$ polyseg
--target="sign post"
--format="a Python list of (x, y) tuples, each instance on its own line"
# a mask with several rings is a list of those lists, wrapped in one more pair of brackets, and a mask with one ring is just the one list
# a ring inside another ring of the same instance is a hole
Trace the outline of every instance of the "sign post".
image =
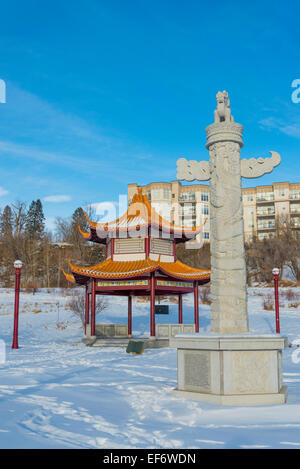
[(22, 261), (18, 260), (17, 259), (14, 263), (15, 273), (15, 296), (14, 317), (14, 323), (13, 338), (12, 349), (18, 349), (18, 327), (19, 307), (19, 302), (20, 284), (21, 270), (23, 266), (23, 265)]

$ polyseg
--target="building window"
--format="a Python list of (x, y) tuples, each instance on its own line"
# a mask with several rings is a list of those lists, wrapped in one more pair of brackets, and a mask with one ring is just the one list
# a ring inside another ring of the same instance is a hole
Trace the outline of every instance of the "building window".
[(163, 198), (169, 200), (170, 198), (171, 193), (170, 190), (167, 189), (163, 189)]
[(161, 197), (161, 191), (158, 189), (154, 190), (151, 191), (151, 196), (152, 200), (159, 200)]
[(208, 215), (209, 213), (209, 206), (205, 204), (203, 205), (202, 206), (202, 214), (204, 215)]
[(202, 192), (201, 195), (201, 201), (208, 201), (208, 192)]
[(203, 232), (203, 238), (205, 239), (209, 239), (209, 232)]
[(279, 190), (279, 195), (280, 197), (284, 197), (285, 195), (285, 191), (283, 190)]
[(274, 200), (274, 193), (270, 192), (265, 192), (257, 194), (257, 201), (270, 201)]
[(254, 199), (253, 195), (248, 195), (247, 197), (247, 201), (250, 202), (252, 202)]
[(182, 201), (186, 201), (191, 200), (189, 201), (195, 200), (195, 192), (182, 192), (179, 196), (179, 200)]
[(298, 190), (294, 190), (290, 192), (290, 199), (300, 199), (300, 191)]

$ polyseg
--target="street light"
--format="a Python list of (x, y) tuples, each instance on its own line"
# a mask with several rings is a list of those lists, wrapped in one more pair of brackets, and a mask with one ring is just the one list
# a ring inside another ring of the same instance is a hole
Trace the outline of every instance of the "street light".
[(23, 265), (22, 261), (18, 260), (16, 260), (13, 265), (14, 265), (15, 271), (15, 296), (14, 317), (14, 323), (13, 338), (12, 349), (18, 349), (18, 324), (19, 308), (19, 304), (20, 282), (21, 270), (23, 266)]
[(272, 272), (274, 279), (275, 300), (275, 304), (276, 324), (276, 333), (280, 333), (279, 311), (279, 304), (278, 285), (278, 281), (280, 273), (280, 269), (276, 268), (274, 268), (273, 267)]

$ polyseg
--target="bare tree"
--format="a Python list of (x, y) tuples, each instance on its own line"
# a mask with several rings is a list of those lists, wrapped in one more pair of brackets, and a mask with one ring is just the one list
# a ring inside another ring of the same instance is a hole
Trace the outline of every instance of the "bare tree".
[(279, 267), (282, 275), (285, 268), (288, 268), (294, 277), (296, 281), (300, 281), (300, 271), (299, 267), (300, 255), (300, 232), (295, 227), (292, 221), (287, 217), (281, 217), (276, 219), (275, 229), (272, 237), (261, 240), (256, 238), (250, 243), (246, 243), (246, 259), (248, 283), (255, 281), (271, 282), (273, 280), (272, 271), (272, 267)]
[[(85, 324), (85, 294), (83, 293), (74, 292), (67, 304), (67, 305), (74, 315), (80, 319), (83, 325)], [(101, 296), (96, 296), (96, 315), (97, 315), (107, 308), (108, 305), (106, 299)]]

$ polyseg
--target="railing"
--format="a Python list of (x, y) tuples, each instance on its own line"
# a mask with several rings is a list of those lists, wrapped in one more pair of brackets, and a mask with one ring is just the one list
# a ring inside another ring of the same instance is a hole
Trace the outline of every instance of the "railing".
[(261, 202), (259, 201), (264, 201), (268, 202), (270, 201), (274, 201), (274, 194), (266, 196), (257, 196), (256, 201)]
[(188, 196), (190, 197), (183, 196), (179, 196), (179, 199), (177, 200), (187, 202), (191, 201), (195, 201), (195, 195), (193, 196)]
[(258, 230), (265, 229), (273, 229), (275, 228), (275, 224), (269, 224), (271, 225), (265, 224), (261, 225), (258, 225)]
[(274, 209), (272, 210), (267, 210), (261, 211), (257, 211), (257, 216), (273, 215), (275, 214), (275, 210)]

